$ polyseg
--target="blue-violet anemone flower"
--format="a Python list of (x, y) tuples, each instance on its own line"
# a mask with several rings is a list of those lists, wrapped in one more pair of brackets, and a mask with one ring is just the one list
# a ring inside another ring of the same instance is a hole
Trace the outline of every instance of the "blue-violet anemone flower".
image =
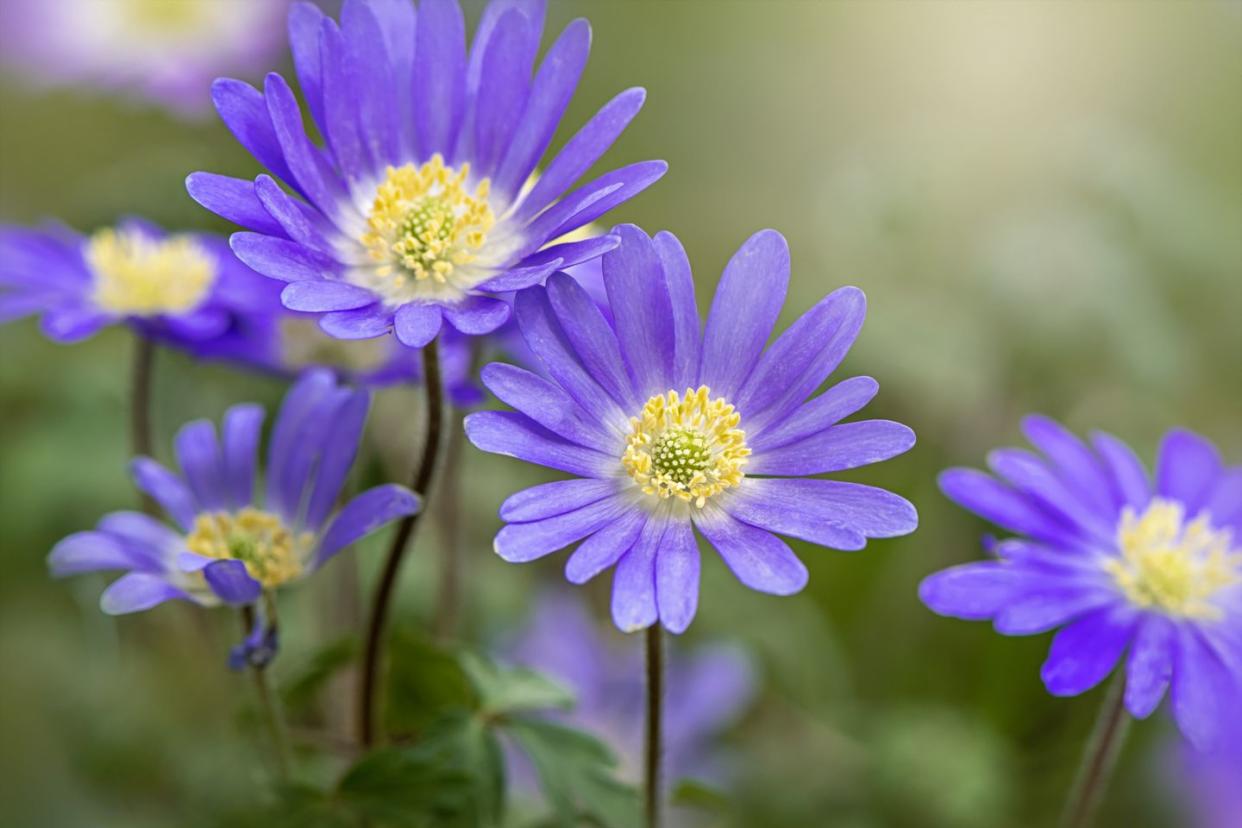
[(421, 348), (436, 336), (444, 321), (468, 336), (492, 332), (511, 316), (506, 293), (542, 282), (554, 270), (597, 257), (617, 243), (607, 236), (568, 241), (561, 239), (641, 191), (664, 174), (664, 162), (641, 162), (609, 172), (566, 195), (566, 191), (600, 158), (642, 107), (642, 89), (622, 91), (574, 135), (540, 174), (536, 171), (578, 82), (589, 52), (590, 28), (583, 19), (569, 24), (531, 78), (543, 26), (543, 0), (495, 0), (485, 8), (471, 48), (466, 48), (463, 14), (456, 0), (422, 0), (416, 11), (410, 0), (344, 0), (339, 24), (309, 3), (292, 6), (288, 26), (296, 71), (309, 112), (325, 141), (321, 148), (308, 139), (295, 93), (279, 74), (269, 74), (262, 93), (239, 81), (220, 79), (212, 90), (220, 115), (241, 143), (276, 177), (261, 174), (255, 182), (197, 172), (186, 181), (190, 194), (206, 208), (251, 230), (233, 235), (233, 250), (259, 273), (287, 282), (281, 298), (290, 309), (319, 314), (323, 330), (344, 339), (373, 338), (393, 331), (404, 345)]
[(1186, 430), (1172, 430), (1161, 443), (1153, 481), (1128, 445), (1105, 433), (1093, 434), (1090, 446), (1051, 419), (1034, 415), (1023, 421), (1023, 431), (1042, 455), (1015, 447), (993, 451), (987, 459), (996, 477), (972, 469), (949, 469), (939, 478), (943, 493), (960, 505), (1018, 536), (993, 545), (995, 560), (959, 565), (926, 578), (919, 589), (922, 600), (938, 614), (971, 620), (991, 619), (997, 632), (1008, 635), (1037, 634), (1060, 627), (1041, 672), (1044, 684), (1056, 696), (1077, 696), (1103, 681), (1125, 655), (1125, 706), (1139, 719), (1152, 714), (1169, 688), (1174, 717), (1190, 742), (1208, 745), (1232, 708), (1242, 703), (1242, 555), (1234, 539), (1242, 528), (1242, 466), (1225, 467), (1212, 443)]
[(910, 533), (918, 523), (915, 509), (903, 498), (871, 486), (808, 477), (874, 463), (905, 452), (915, 443), (912, 430), (895, 422), (876, 420), (837, 424), (871, 400), (879, 387), (871, 377), (851, 378), (808, 400), (844, 358), (863, 322), (866, 301), (858, 288), (844, 287), (825, 297), (764, 351), (785, 298), (789, 276), (789, 252), (782, 235), (763, 230), (747, 241), (726, 266), (705, 325), (701, 332), (690, 267), (679, 241), (668, 232), (650, 238), (635, 226), (614, 228), (621, 246), (603, 256), (603, 281), (613, 318), (610, 323), (580, 283), (562, 273), (516, 295), (516, 321), (544, 376), (503, 363), (485, 367), (483, 383), (515, 412), (481, 411), (465, 418), (466, 434), (478, 448), (571, 473), (576, 478), (537, 486), (509, 497), (500, 509), (506, 523), (494, 540), (497, 554), (512, 562), (530, 561), (582, 540), (565, 567), (569, 581), (580, 584), (615, 564), (611, 615), (618, 627), (629, 632), (660, 622), (671, 632), (685, 631), (697, 610), (700, 564), (695, 529), (715, 547), (742, 584), (781, 596), (798, 592), (807, 582), (807, 569), (776, 533), (839, 549), (860, 550), (869, 538)]
[(207, 606), (253, 604), (261, 595), (312, 574), (348, 545), (396, 519), (418, 510), (418, 497), (400, 485), (381, 485), (358, 495), (338, 510), (336, 506), (357, 450), (369, 404), (369, 394), (338, 385), (329, 371), (308, 371), (287, 393), (269, 439), (264, 489), (255, 486), (263, 408), (252, 404), (235, 405), (225, 413), (219, 436), (210, 420), (194, 421), (183, 426), (174, 440), (180, 475), (146, 457), (135, 458), (130, 469), (137, 487), (161, 505), (175, 527), (134, 511), (105, 515), (95, 530), (73, 534), (58, 543), (48, 557), (52, 574), (62, 576), (101, 570), (123, 570), (127, 572), (107, 588), (100, 601), (104, 613), (115, 614), (145, 610), (169, 600), (180, 599)]
[(60, 225), (49, 225), (39, 229), (6, 226), (0, 229), (0, 323), (31, 315), (40, 315), (42, 332), (57, 342), (73, 342), (89, 337), (108, 324), (125, 321), (143, 335), (186, 348), (226, 335), (238, 313), (251, 313), (270, 304), (271, 284), (235, 258), (223, 238), (205, 234), (168, 234), (146, 221), (130, 219), (86, 237)]

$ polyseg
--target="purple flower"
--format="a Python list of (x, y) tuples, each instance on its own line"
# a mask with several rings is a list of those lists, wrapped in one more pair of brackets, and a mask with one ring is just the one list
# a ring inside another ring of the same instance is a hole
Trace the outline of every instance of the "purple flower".
[(1184, 744), (1179, 746), (1179, 766), (1175, 772), (1190, 813), (1194, 816), (1190, 824), (1199, 828), (1235, 828), (1242, 823), (1242, 757), (1242, 728), (1236, 726), (1226, 731), (1216, 749), (1209, 751), (1196, 751)]
[(339, 24), (308, 3), (293, 5), (289, 18), (290, 41), (303, 96), (326, 145), (318, 147), (308, 138), (294, 93), (280, 74), (269, 74), (262, 93), (239, 81), (221, 80), (212, 88), (219, 113), (239, 140), (293, 195), (266, 174), (252, 182), (205, 173), (189, 176), (188, 192), (205, 207), (253, 231), (234, 234), (231, 245), (240, 258), (261, 273), (287, 283), (281, 298), (290, 309), (319, 314), (321, 328), (340, 339), (371, 339), (392, 330), (404, 345), (421, 348), (434, 338), (445, 321), (465, 335), (493, 332), (508, 319), (512, 308), (502, 295), (543, 281), (554, 270), (596, 257), (617, 243), (607, 236), (570, 241), (560, 239), (646, 188), (665, 172), (664, 162), (645, 162), (614, 170), (564, 196), (565, 192), (598, 160), (638, 112), (646, 93), (627, 89), (606, 105), (572, 138), (539, 176), (535, 171), (571, 98), (589, 53), (590, 27), (581, 19), (569, 25), (531, 78), (543, 26), (543, 0), (495, 0), (485, 9), (471, 48), (466, 48), (463, 16), (456, 0), (423, 0), (416, 11), (409, 0), (344, 1)]
[(287, 0), (247, 0), (241, 3), (212, 0), (5, 0), (0, 5), (0, 58), (35, 82), (90, 85), (125, 90), (158, 102), (180, 114), (197, 115), (207, 110), (209, 83), (223, 72), (250, 72), (262, 69), (279, 46), (278, 21), (288, 4)]
[[(592, 732), (618, 750), (624, 775), (637, 781), (642, 758), (645, 693), (642, 650), (629, 639), (617, 640), (600, 629), (581, 603), (566, 595), (549, 592), (534, 604), (537, 608), (527, 627), (505, 648), (507, 656), (515, 662), (548, 675), (574, 691), (576, 702), (572, 712), (553, 714), (566, 723)], [(709, 645), (690, 652), (672, 651), (667, 665), (668, 681), (677, 690), (665, 700), (664, 758), (669, 779), (719, 777), (722, 766), (714, 745), (721, 733), (735, 723), (753, 702), (757, 691), (754, 667), (743, 651), (726, 645)]]
[(621, 246), (603, 257), (603, 280), (613, 317), (610, 323), (581, 285), (561, 273), (516, 296), (517, 324), (546, 376), (508, 365), (491, 363), (481, 374), (487, 388), (516, 412), (479, 412), (466, 417), (466, 433), (478, 448), (568, 472), (575, 478), (537, 486), (507, 498), (499, 514), (508, 523), (495, 538), (496, 553), (509, 562), (530, 561), (582, 540), (567, 562), (566, 577), (580, 584), (616, 564), (611, 611), (617, 627), (630, 632), (660, 621), (671, 632), (685, 631), (696, 611), (699, 587), (698, 531), (716, 548), (738, 579), (751, 588), (779, 595), (797, 593), (807, 582), (806, 568), (776, 533), (839, 549), (862, 549), (868, 537), (892, 537), (915, 529), (916, 511), (905, 499), (871, 486), (806, 477), (866, 465), (903, 453), (915, 442), (910, 428), (877, 419), (837, 425), (872, 399), (878, 386), (870, 377), (852, 378), (807, 401), (844, 357), (864, 321), (865, 299), (857, 288), (843, 288), (824, 298), (764, 351), (785, 297), (789, 275), (789, 250), (779, 233), (764, 230), (747, 241), (727, 266), (701, 333), (689, 263), (678, 240), (666, 232), (651, 239), (635, 226), (615, 228)]
[(144, 335), (176, 345), (189, 346), (226, 335), (238, 313), (248, 313), (271, 302), (270, 280), (263, 279), (235, 258), (222, 238), (201, 234), (167, 234), (148, 222), (132, 219), (85, 237), (58, 224), (32, 229), (7, 226), (0, 229), (0, 323), (31, 315), (40, 315), (43, 333), (57, 342), (74, 342), (91, 336), (104, 325), (126, 321)]
[(1152, 714), (1170, 687), (1173, 715), (1191, 742), (1208, 744), (1231, 707), (1239, 705), (1242, 671), (1242, 556), (1233, 541), (1242, 524), (1242, 467), (1224, 467), (1214, 446), (1186, 430), (1172, 430), (1162, 442), (1153, 481), (1129, 447), (1109, 434), (1094, 433), (1090, 447), (1051, 419), (1032, 415), (1022, 423), (1026, 436), (1042, 455), (1016, 448), (993, 451), (988, 461), (997, 478), (973, 469), (948, 469), (940, 478), (941, 488), (953, 501), (1021, 537), (999, 541), (992, 550), (997, 560), (954, 567), (925, 579), (919, 596), (935, 613), (972, 620), (992, 619), (997, 632), (1009, 635), (1037, 634), (1060, 627), (1041, 675), (1049, 691), (1058, 696), (1078, 695), (1099, 684), (1126, 656), (1125, 704), (1139, 719)]
[(287, 393), (269, 440), (264, 491), (255, 486), (263, 408), (250, 404), (235, 405), (225, 413), (219, 437), (211, 421), (189, 422), (177, 433), (174, 446), (181, 473), (177, 475), (148, 457), (135, 458), (130, 469), (137, 487), (157, 501), (175, 524), (175, 528), (136, 512), (116, 512), (103, 517), (95, 531), (76, 533), (59, 542), (48, 557), (51, 570), (56, 577), (101, 570), (126, 571), (102, 594), (101, 607), (109, 615), (139, 611), (176, 598), (204, 605), (254, 603), (262, 594), (313, 573), (342, 549), (393, 520), (414, 513), (419, 507), (417, 496), (401, 486), (383, 485), (361, 493), (338, 511), (335, 507), (357, 450), (369, 404), (369, 394), (337, 385), (329, 371), (307, 372)]

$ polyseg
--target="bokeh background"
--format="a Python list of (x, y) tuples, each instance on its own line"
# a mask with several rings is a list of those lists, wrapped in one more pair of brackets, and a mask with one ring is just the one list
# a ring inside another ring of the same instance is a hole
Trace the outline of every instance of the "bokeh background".
[[(983, 625), (939, 619), (916, 601), (917, 582), (931, 571), (979, 556), (983, 526), (939, 495), (934, 476), (947, 465), (981, 463), (988, 448), (1017, 441), (1020, 415), (1039, 410), (1081, 431), (1103, 427), (1130, 442), (1149, 463), (1162, 431), (1179, 424), (1207, 434), (1237, 463), (1242, 446), (1242, 2), (793, 2), (713, 0), (550, 2), (549, 29), (586, 14), (595, 26), (593, 56), (558, 140), (623, 87), (645, 85), (649, 103), (606, 162), (667, 158), (667, 178), (611, 217), (677, 233), (689, 251), (701, 293), (711, 289), (726, 259), (753, 230), (774, 226), (790, 239), (794, 273), (784, 324), (839, 284), (858, 284), (871, 300), (866, 328), (838, 377), (865, 372), (882, 383), (868, 414), (910, 423), (920, 438), (913, 452), (853, 478), (905, 493), (921, 510), (920, 531), (852, 555), (801, 547), (812, 576), (806, 592), (787, 600), (750, 593), (706, 555), (701, 613), (679, 648), (734, 641), (752, 654), (761, 682), (757, 700), (718, 743), (730, 769), (727, 810), (703, 818), (726, 826), (957, 827), (1048, 824), (1058, 810), (1101, 695), (1053, 700), (1037, 678), (1048, 636), (1006, 640)], [(56, 540), (135, 500), (125, 473), (128, 334), (115, 329), (72, 348), (51, 344), (29, 320), (0, 328), (0, 822), (43, 826), (210, 826), (262, 786), (245, 680), (222, 668), (236, 621), (168, 605), (140, 618), (106, 619), (96, 608), (103, 580), (49, 581), (43, 558)], [(85, 83), (47, 87), (11, 64), (0, 83), (0, 220), (24, 224), (53, 216), (86, 231), (134, 212), (175, 228), (230, 230), (184, 195), (183, 176), (199, 169), (251, 177), (258, 168), (209, 112), (197, 119)], [(561, 583), (559, 558), (513, 568), (489, 551), (503, 495), (540, 478), (527, 467), (466, 448), (460, 484), (463, 520), (428, 524), (399, 588), (402, 623), (416, 625), (434, 605), (436, 545), (458, 531), (467, 557), (466, 632), (473, 642), (497, 642), (522, 625), (541, 593)], [(285, 600), (287, 640), (276, 674), (292, 680), (322, 644), (350, 636), (381, 550), (374, 540)], [(1141, 828), (1185, 825), (1173, 729), (1162, 713), (1135, 728), (1099, 824)], [(243, 399), (278, 400), (282, 384), (163, 352), (157, 361), (157, 442), (164, 457), (175, 426)], [(420, 415), (417, 393), (395, 389), (378, 401), (366, 477), (398, 475)], [(584, 591), (597, 610), (606, 608), (607, 582)]]

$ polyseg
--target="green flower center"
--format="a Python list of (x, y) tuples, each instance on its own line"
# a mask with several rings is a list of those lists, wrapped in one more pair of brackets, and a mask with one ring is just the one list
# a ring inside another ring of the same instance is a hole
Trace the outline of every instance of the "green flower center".
[(685, 428), (673, 428), (661, 435), (654, 441), (651, 452), (653, 470), (684, 486), (689, 484), (696, 474), (705, 471), (711, 464), (711, 454), (707, 438), (696, 430)]

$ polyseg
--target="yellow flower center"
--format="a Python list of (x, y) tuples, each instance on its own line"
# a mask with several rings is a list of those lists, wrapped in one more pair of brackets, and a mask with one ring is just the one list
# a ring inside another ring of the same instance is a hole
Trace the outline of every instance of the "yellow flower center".
[(479, 182), (472, 195), (466, 188), (470, 165), (465, 164), (458, 170), (446, 167), (440, 155), (436, 154), (419, 168), (412, 164), (388, 168), (385, 179), (378, 187), (361, 241), (376, 264), (365, 287), (375, 290), (395, 305), (406, 302), (436, 286), (452, 285), (460, 280), (462, 269), (475, 261), (496, 219), (487, 200), (491, 182), (487, 179)]
[(121, 13), (125, 21), (131, 26), (155, 33), (180, 32), (189, 30), (199, 23), (210, 10), (210, 3), (203, 0), (124, 0)]
[(299, 576), (303, 570), (303, 556), (309, 549), (314, 536), (309, 531), (296, 536), (276, 515), (248, 506), (235, 513), (221, 511), (197, 515), (192, 531), (185, 541), (190, 551), (210, 558), (239, 560), (246, 566), (247, 572), (265, 588), (275, 588)]
[(708, 498), (730, 487), (738, 485), (744, 476), (742, 468), (751, 452), (746, 444), (744, 432), (737, 427), (741, 418), (732, 405), (721, 399), (711, 397), (708, 386), (688, 390), (682, 396), (676, 390), (654, 396), (645, 403), (640, 416), (631, 418), (631, 432), (621, 462), (645, 493), (666, 499), (674, 496), (702, 508)]
[(1117, 531), (1117, 540), (1122, 557), (1107, 561), (1105, 566), (1130, 601), (1138, 607), (1160, 611), (1168, 615), (1182, 618), (1219, 619), (1222, 610), (1211, 601), (1218, 591), (1242, 581), (1242, 555), (1231, 551), (1232, 533), (1228, 529), (1212, 531), (1208, 514), (1203, 513), (1186, 523), (1181, 503), (1155, 498), (1141, 516), (1128, 506), (1123, 512)]
[(85, 259), (94, 277), (94, 296), (98, 307), (119, 315), (146, 316), (184, 313), (197, 307), (208, 295), (217, 275), (216, 263), (191, 237), (175, 236), (155, 240), (133, 230), (104, 229), (95, 233), (86, 244)]

